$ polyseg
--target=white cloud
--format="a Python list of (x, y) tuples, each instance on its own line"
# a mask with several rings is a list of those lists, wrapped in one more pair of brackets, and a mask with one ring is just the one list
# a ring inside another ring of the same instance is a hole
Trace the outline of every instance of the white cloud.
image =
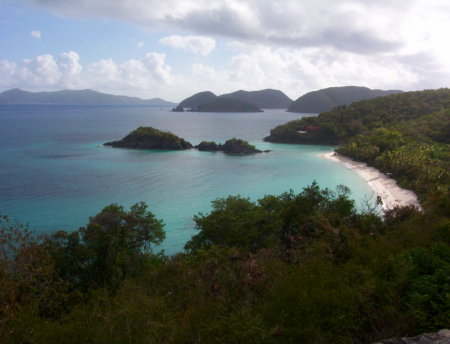
[(56, 57), (49, 55), (43, 55), (17, 63), (6, 60), (0, 60), (0, 86), (4, 89), (18, 87), (34, 91), (66, 88), (77, 89), (89, 88), (109, 93), (131, 95), (143, 97), (159, 97), (176, 101), (200, 91), (210, 90), (217, 94), (232, 92), (239, 89), (256, 90), (267, 88), (279, 89), (295, 99), (306, 92), (332, 86), (358, 85), (372, 88), (412, 90), (426, 88), (446, 87), (450, 78), (450, 70), (444, 68), (432, 56), (412, 54), (406, 55), (401, 58), (393, 54), (366, 56), (359, 54), (339, 51), (333, 48), (307, 48), (300, 50), (290, 47), (270, 47), (260, 44), (239, 44), (229, 43), (234, 55), (220, 65), (195, 63), (181, 74), (174, 74), (171, 67), (167, 63), (165, 54), (150, 52), (139, 59), (132, 59), (119, 63), (111, 59), (102, 59), (95, 62), (83, 65), (80, 56), (74, 51), (63, 53)]
[(136, 44), (136, 45), (138, 48), (142, 48), (143, 47), (145, 43), (141, 41)]
[(34, 37), (32, 38), (40, 39), (41, 37), (42, 36), (40, 31), (34, 30), (32, 31), (30, 31), (30, 36)]
[(42, 90), (67, 88), (76, 89), (89, 88), (119, 94), (139, 94), (144, 95), (153, 92), (159, 94), (171, 88), (174, 78), (171, 72), (171, 68), (165, 62), (165, 54), (149, 52), (141, 60), (132, 59), (119, 64), (111, 59), (104, 59), (82, 66), (78, 53), (72, 51), (61, 54), (56, 58), (51, 55), (41, 55), (31, 59), (25, 59), (19, 64), (6, 60), (0, 60), (0, 85), (3, 89), (18, 87), (31, 90)]
[(211, 53), (214, 49), (216, 44), (215, 40), (209, 37), (201, 36), (185, 36), (171, 35), (173, 36), (164, 37), (159, 40), (160, 43), (166, 46), (186, 51), (205, 56)]

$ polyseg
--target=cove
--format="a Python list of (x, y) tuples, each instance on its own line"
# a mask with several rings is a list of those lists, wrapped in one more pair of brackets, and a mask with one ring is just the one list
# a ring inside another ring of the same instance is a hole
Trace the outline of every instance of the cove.
[[(164, 221), (167, 237), (162, 247), (169, 255), (178, 252), (195, 231), (193, 216), (200, 212), (207, 213), (210, 209), (210, 202), (216, 198), (239, 194), (255, 200), (267, 194), (279, 194), (291, 189), (298, 192), (315, 180), (323, 187), (333, 189), (340, 184), (348, 186), (357, 205), (361, 204), (373, 194), (367, 183), (355, 172), (339, 164), (319, 157), (320, 154), (332, 151), (333, 147), (278, 144), (267, 143), (262, 140), (274, 126), (304, 116), (279, 110), (266, 110), (262, 113), (171, 113), (170, 108), (145, 106), (78, 106), (56, 105), (1, 105), (0, 113), (0, 214), (12, 216), (22, 223), (28, 223), (30, 229), (39, 232), (50, 232), (61, 229), (74, 230), (87, 223), (89, 216), (96, 215), (106, 204), (117, 203), (127, 207), (144, 200), (155, 215)], [(272, 152), (246, 156), (230, 156), (220, 152), (180, 151), (141, 151), (104, 147), (103, 143), (121, 138), (139, 126), (150, 126), (171, 132), (197, 145), (202, 140), (221, 142), (234, 137), (246, 140), (261, 150), (269, 150)]]

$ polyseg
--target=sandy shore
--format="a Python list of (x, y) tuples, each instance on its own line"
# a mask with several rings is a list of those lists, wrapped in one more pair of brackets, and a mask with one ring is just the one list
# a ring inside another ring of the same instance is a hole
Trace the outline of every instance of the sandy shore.
[(355, 161), (349, 158), (340, 155), (334, 152), (320, 154), (321, 157), (338, 162), (344, 165), (348, 168), (356, 171), (370, 186), (376, 195), (381, 197), (383, 210), (393, 209), (396, 206), (414, 205), (421, 208), (416, 195), (412, 191), (400, 188), (397, 184), (395, 180), (389, 177), (375, 168), (367, 166), (365, 163)]

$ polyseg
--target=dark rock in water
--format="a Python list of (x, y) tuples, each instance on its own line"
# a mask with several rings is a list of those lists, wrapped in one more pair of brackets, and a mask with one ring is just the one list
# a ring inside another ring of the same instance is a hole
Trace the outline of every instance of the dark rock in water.
[(429, 333), (421, 335), (416, 337), (404, 338), (393, 339), (383, 340), (374, 344), (450, 344), (450, 330), (445, 329), (434, 333)]
[(220, 151), (222, 147), (221, 146), (221, 145), (214, 142), (206, 141), (202, 141), (201, 143), (194, 147), (200, 151)]
[[(227, 154), (235, 154), (244, 155), (249, 154), (262, 153), (261, 150), (256, 149), (256, 147), (241, 139), (232, 138), (234, 139), (227, 140), (224, 144), (218, 144), (214, 142), (203, 141), (198, 145), (194, 147), (201, 151), (221, 151)], [(268, 152), (267, 150), (263, 152)]]
[(172, 133), (163, 131), (150, 127), (140, 127), (135, 130), (119, 141), (115, 141), (106, 143), (104, 145), (121, 148), (144, 149), (156, 149), (179, 150), (189, 149), (192, 148), (192, 144), (177, 136)]
[(262, 151), (257, 149), (256, 148), (256, 147), (250, 144), (246, 141), (239, 139), (234, 138), (229, 140), (228, 140), (222, 145), (221, 149), (224, 153), (231, 154), (247, 154), (262, 153)]
[(184, 108), (182, 106), (178, 105), (178, 106), (172, 109), (172, 112), (184, 112)]

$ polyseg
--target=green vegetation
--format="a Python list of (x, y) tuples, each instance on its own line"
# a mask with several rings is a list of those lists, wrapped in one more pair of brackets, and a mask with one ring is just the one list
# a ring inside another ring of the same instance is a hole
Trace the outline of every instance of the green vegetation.
[(144, 149), (159, 149), (180, 150), (192, 148), (192, 144), (170, 132), (163, 131), (150, 127), (140, 127), (135, 130), (119, 141), (115, 141), (106, 143), (104, 145), (121, 148)]
[(154, 218), (144, 204), (137, 204), (128, 211), (111, 204), (90, 220), (87, 226), (74, 233), (61, 232), (36, 238), (6, 217), (2, 218), (0, 234), (0, 342), (5, 343), (330, 343), (368, 343), (387, 337), (408, 335), (440, 329), (448, 325), (450, 306), (450, 221), (443, 216), (428, 216), (412, 207), (392, 209), (382, 218), (369, 210), (358, 214), (345, 186), (332, 193), (314, 183), (298, 194), (290, 192), (277, 196), (267, 196), (255, 202), (239, 196), (232, 196), (214, 201), (211, 214), (198, 214), (195, 218), (197, 233), (186, 245), (186, 252), (170, 258), (154, 253), (150, 248), (164, 238), (161, 222)]
[[(313, 144), (330, 144), (335, 145), (344, 143), (354, 136), (377, 128), (405, 124), (436, 112), (450, 108), (450, 89), (445, 89), (403, 93), (356, 102), (346, 106), (339, 106), (328, 112), (322, 113), (315, 117), (306, 117), (286, 123), (271, 130), (270, 136), (265, 139), (271, 142)], [(316, 130), (307, 130), (308, 127), (319, 128)], [(429, 123), (430, 118), (423, 120)], [(298, 131), (307, 131), (302, 134)]]
[(233, 138), (228, 140), (223, 144), (218, 144), (214, 142), (203, 141), (198, 145), (194, 147), (201, 151), (221, 151), (227, 154), (236, 154), (245, 155), (250, 154), (261, 153), (262, 151), (257, 149), (254, 145), (249, 144), (247, 141), (241, 139)]
[(411, 189), (416, 192), (425, 207), (431, 207), (445, 215), (450, 213), (450, 134), (450, 89), (440, 89), (398, 94), (357, 102), (345, 107), (338, 107), (329, 112), (323, 113), (316, 117), (306, 117), (277, 127), (271, 130), (271, 135), (265, 140), (279, 142), (329, 144), (341, 144), (336, 152), (366, 163), (392, 175), (403, 187)]
[(223, 145), (210, 141), (202, 141), (201, 143), (194, 147), (200, 151), (220, 151), (222, 147), (221, 146)]

